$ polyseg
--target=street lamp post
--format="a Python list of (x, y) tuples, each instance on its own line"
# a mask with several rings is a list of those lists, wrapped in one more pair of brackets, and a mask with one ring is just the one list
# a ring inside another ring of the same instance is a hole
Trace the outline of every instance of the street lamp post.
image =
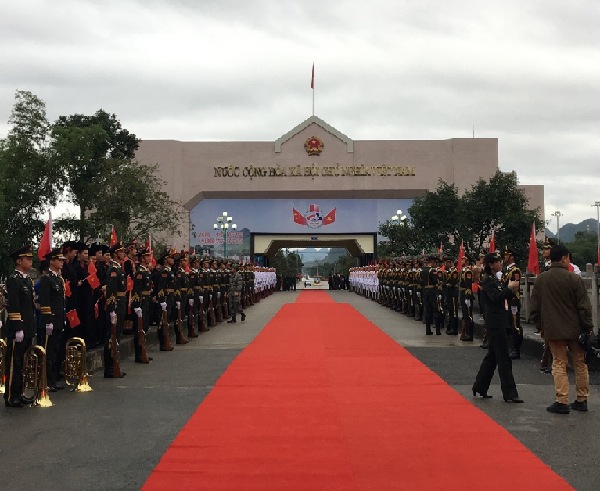
[(560, 243), (560, 217), (564, 215), (558, 210), (556, 210), (553, 214), (552, 212), (552, 216), (556, 217), (557, 223), (557, 243), (561, 244)]
[(224, 250), (223, 255), (226, 260), (227, 258), (227, 232), (229, 229), (236, 230), (237, 226), (233, 221), (233, 217), (228, 215), (228, 212), (224, 211), (221, 216), (217, 217), (217, 222), (213, 226), (214, 230), (222, 230), (223, 236), (223, 240)]
[(597, 246), (599, 252), (600, 250), (600, 201), (596, 201), (592, 206), (595, 206), (597, 209)]

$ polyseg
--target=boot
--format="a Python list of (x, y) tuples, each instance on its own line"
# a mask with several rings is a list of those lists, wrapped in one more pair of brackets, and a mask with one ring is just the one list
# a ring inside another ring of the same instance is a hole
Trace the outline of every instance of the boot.
[(441, 329), (441, 325), (439, 321), (436, 321), (435, 326), (436, 331), (436, 335), (440, 335), (442, 334)]
[(242, 312), (241, 315), (241, 321), (244, 322), (246, 318), (246, 314)]
[(433, 335), (433, 333), (431, 329), (431, 325), (429, 323), (427, 324), (426, 325), (426, 335)]
[(236, 315), (234, 315), (236, 314), (232, 315), (231, 319), (226, 322), (228, 323), (236, 323)]

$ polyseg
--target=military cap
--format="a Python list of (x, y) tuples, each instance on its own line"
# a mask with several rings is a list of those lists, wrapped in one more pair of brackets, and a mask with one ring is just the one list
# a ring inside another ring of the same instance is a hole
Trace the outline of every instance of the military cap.
[(493, 252), (485, 255), (483, 259), (483, 262), (485, 265), (494, 263), (498, 261), (499, 261), (503, 260), (498, 252)]
[(91, 244), (90, 245), (88, 249), (88, 254), (91, 256), (95, 255), (97, 252), (102, 251), (103, 255), (108, 250), (108, 246), (98, 243), (95, 242)]
[(516, 256), (516, 252), (515, 252), (514, 248), (508, 245), (505, 245), (505, 247), (503, 251), (503, 255), (511, 255)]
[(74, 243), (74, 245), (73, 249), (79, 252), (88, 249), (88, 247), (84, 242), (78, 241)]
[(77, 250), (77, 241), (68, 241), (64, 242), (61, 248), (63, 253), (67, 253), (74, 250)]
[(137, 239), (133, 239), (133, 240), (129, 242), (124, 246), (126, 248), (124, 249), (129, 249), (133, 247), (137, 246)]
[(32, 250), (32, 246), (31, 244), (27, 244), (12, 252), (10, 255), (11, 258), (16, 261), (18, 259), (22, 257), (32, 257), (33, 255)]
[(430, 254), (426, 256), (426, 260), (429, 261), (434, 261), (438, 260), (438, 256), (434, 254)]
[(150, 256), (152, 252), (151, 251), (150, 249), (146, 249), (145, 246), (137, 251), (137, 256), (139, 257), (146, 256), (144, 255)]
[(545, 240), (543, 247), (544, 250), (549, 250), (555, 245), (553, 241), (550, 238), (546, 237)]
[(112, 255), (113, 254), (116, 252), (124, 249), (123, 245), (121, 241), (118, 241), (116, 244), (109, 248), (107, 252)]
[(63, 256), (61, 248), (54, 248), (45, 256), (45, 260), (48, 261), (55, 259), (63, 260), (67, 259)]

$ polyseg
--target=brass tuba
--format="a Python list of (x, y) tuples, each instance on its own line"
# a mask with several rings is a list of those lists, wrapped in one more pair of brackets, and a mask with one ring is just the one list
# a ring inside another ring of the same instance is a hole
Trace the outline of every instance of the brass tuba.
[(42, 346), (34, 345), (28, 348), (24, 356), (23, 367), (23, 392), (24, 398), (32, 400), (32, 406), (49, 407), (53, 405), (48, 396), (47, 391), (46, 362), (46, 351)]
[(92, 391), (87, 379), (86, 347), (85, 342), (81, 337), (71, 337), (66, 344), (66, 355), (64, 368), (65, 378), (67, 385), (73, 386), (73, 391), (82, 392)]
[(3, 394), (5, 391), (5, 365), (6, 361), (7, 343), (2, 339), (0, 339), (0, 394)]

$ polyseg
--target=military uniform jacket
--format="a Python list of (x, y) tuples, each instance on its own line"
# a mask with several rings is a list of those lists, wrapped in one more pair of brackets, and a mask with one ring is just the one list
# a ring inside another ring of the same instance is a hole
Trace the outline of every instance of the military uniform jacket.
[(175, 301), (184, 302), (188, 299), (188, 289), (189, 285), (188, 276), (186, 272), (182, 268), (178, 267), (175, 273), (175, 288), (174, 286)]
[(472, 288), (473, 282), (473, 273), (470, 267), (466, 267), (461, 270), (460, 274), (459, 287), (461, 294), (465, 298), (473, 298)]
[(232, 293), (237, 293), (235, 292), (241, 293), (243, 286), (243, 278), (241, 273), (240, 272), (236, 272), (230, 275), (229, 292)]
[[(520, 281), (521, 276), (521, 272), (519, 268), (513, 263), (507, 267), (507, 269), (502, 278), (502, 285), (507, 286), (509, 281)], [(517, 290), (514, 297), (509, 301), (509, 305), (514, 306), (520, 307), (520, 294), (519, 290)]]
[(134, 278), (134, 283), (131, 300), (133, 309), (142, 307), (142, 302), (148, 300), (152, 293), (152, 281), (150, 271), (140, 264)]
[(127, 289), (126, 280), (126, 276), (119, 262), (111, 261), (107, 273), (106, 298), (106, 313), (116, 312), (117, 308), (124, 308), (126, 303), (125, 301), (125, 297)]
[(59, 332), (63, 330), (65, 325), (65, 300), (64, 281), (61, 276), (56, 274), (52, 271), (48, 271), (41, 276), (40, 280), (38, 293), (41, 315), (41, 326), (52, 323), (54, 332)]
[(35, 334), (34, 313), (34, 286), (30, 277), (26, 276), (15, 270), (8, 278), (6, 282), (8, 319), (6, 333), (7, 338), (14, 339), (16, 332), (23, 330), (25, 338), (33, 338)]
[(169, 266), (165, 266), (162, 271), (160, 277), (158, 287), (157, 300), (159, 304), (164, 302), (173, 305), (175, 294), (175, 277), (173, 272)]

